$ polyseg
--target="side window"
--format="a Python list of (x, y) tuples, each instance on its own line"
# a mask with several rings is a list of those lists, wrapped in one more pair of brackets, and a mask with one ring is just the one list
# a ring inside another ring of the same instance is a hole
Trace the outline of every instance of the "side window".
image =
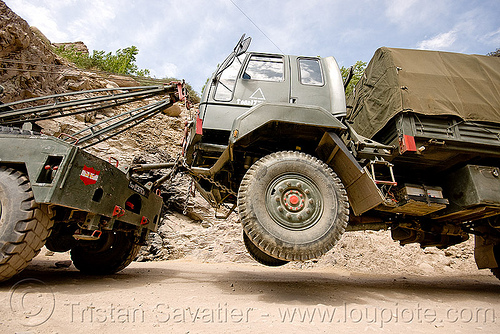
[(220, 77), (216, 87), (214, 99), (220, 101), (231, 101), (237, 76), (242, 64), (241, 60), (237, 57), (233, 63), (226, 69), (222, 73)]
[(243, 75), (243, 79), (261, 80), (263, 81), (280, 82), (284, 80), (284, 64), (282, 56), (269, 56), (253, 55), (250, 59), (244, 74)]
[(324, 83), (320, 64), (318, 59), (313, 59), (302, 58), (299, 59), (300, 73), (300, 81), (302, 84), (309, 85), (322, 86)]

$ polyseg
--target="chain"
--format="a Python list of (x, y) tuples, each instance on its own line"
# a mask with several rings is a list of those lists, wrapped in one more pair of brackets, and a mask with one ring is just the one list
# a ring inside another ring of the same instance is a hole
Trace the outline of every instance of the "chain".
[(213, 177), (205, 176), (207, 175), (203, 175), (199, 174), (201, 175), (195, 175), (211, 183), (217, 187), (225, 192), (237, 197), (237, 193), (225, 186), (219, 182), (214, 180)]
[(237, 197), (237, 193), (225, 186), (219, 182), (213, 179), (213, 177), (208, 176), (200, 174), (196, 174), (196, 173), (192, 171), (192, 169), (188, 166), (183, 157), (179, 157), (180, 161), (180, 163), (188, 172), (192, 177), (199, 177), (207, 181), (223, 191), (236, 197)]
[(169, 187), (172, 183), (178, 172), (181, 166), (184, 166), (185, 164), (184, 160), (181, 154), (178, 154), (175, 160), (171, 170), (169, 174), (164, 177), (165, 179), (161, 184), (165, 187)]
[[(187, 164), (181, 154), (176, 159), (175, 164), (171, 173), (168, 183), (169, 185), (172, 181), (174, 176), (177, 172), (178, 169), (182, 169), (186, 172), (190, 174), (192, 178), (184, 204), (183, 213), (185, 215), (189, 206), (189, 202), (190, 198), (195, 196), (195, 178), (198, 177), (207, 181), (212, 184), (216, 187), (229, 194), (237, 197), (237, 193), (232, 190), (219, 182), (213, 179), (213, 177), (208, 176), (200, 174), (196, 174)], [(227, 208), (223, 203), (222, 205)]]
[(192, 179), (190, 183), (184, 204), (183, 213), (183, 215), (186, 215), (189, 204), (189, 201), (191, 197), (194, 197), (195, 193), (194, 179)]

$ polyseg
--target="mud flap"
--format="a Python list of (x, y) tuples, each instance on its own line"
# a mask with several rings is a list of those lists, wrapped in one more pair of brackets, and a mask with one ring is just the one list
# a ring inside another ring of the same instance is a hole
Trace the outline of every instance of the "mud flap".
[(475, 244), (474, 255), (476, 264), (479, 269), (491, 268), (495, 268), (500, 267), (495, 258), (494, 249), (494, 244), (490, 242), (486, 239), (480, 236), (475, 235)]
[(358, 216), (384, 202), (384, 198), (375, 183), (365, 169), (361, 167), (349, 151), (343, 142), (335, 132), (326, 132), (323, 136), (316, 150), (316, 152), (321, 159), (332, 168), (342, 181), (347, 191), (350, 204), (355, 215)]

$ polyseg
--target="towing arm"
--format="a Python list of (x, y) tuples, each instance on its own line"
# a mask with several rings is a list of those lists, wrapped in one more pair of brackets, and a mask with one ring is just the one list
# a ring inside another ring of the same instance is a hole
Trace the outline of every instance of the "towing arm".
[[(75, 145), (86, 148), (106, 140), (125, 131), (170, 107), (176, 102), (186, 99), (184, 82), (173, 82), (167, 85), (118, 88), (108, 88), (66, 93), (47, 96), (17, 101), (0, 105), (0, 124), (8, 126), (20, 126), (38, 121), (97, 111), (130, 103), (161, 95), (167, 95), (164, 99), (135, 109), (124, 112), (87, 127), (71, 135), (67, 135), (60, 139)], [(90, 93), (95, 96), (88, 97)]]

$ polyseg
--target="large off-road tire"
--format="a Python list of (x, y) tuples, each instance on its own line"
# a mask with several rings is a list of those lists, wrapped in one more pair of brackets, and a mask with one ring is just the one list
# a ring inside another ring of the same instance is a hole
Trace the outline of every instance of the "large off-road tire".
[(281, 266), (290, 262), (275, 258), (265, 253), (258, 248), (248, 237), (245, 231), (243, 231), (243, 236), (244, 244), (247, 250), (253, 259), (258, 262), (264, 265), (269, 266)]
[(238, 208), (241, 222), (248, 237), (261, 251), (275, 258), (287, 261), (300, 260), (307, 260), (319, 257), (333, 247), (342, 235), (348, 222), (349, 208), (346, 192), (342, 183), (333, 171), (325, 164), (316, 158), (304, 153), (287, 151), (274, 153), (264, 157), (253, 164), (245, 175), (241, 183), (238, 195)]
[(99, 240), (87, 241), (81, 240), (71, 251), (71, 258), (75, 267), (85, 274), (98, 275), (104, 275), (116, 273), (129, 265), (136, 257), (141, 245), (135, 242), (135, 238), (134, 234), (120, 231), (115, 232), (111, 231), (104, 231)]
[(34, 199), (30, 183), (25, 174), (14, 169), (2, 166), (0, 169), (0, 281), (6, 280), (23, 270), (38, 253), (49, 235), (53, 223), (50, 219), (47, 207), (36, 203)]

